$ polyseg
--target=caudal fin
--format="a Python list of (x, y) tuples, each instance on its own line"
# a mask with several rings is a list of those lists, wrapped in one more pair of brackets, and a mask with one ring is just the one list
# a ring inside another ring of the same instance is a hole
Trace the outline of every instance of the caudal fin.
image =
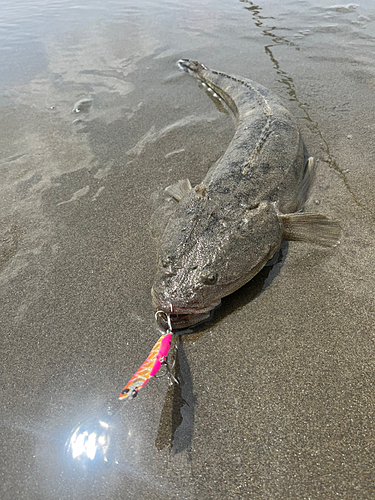
[(325, 216), (320, 214), (302, 213), (291, 213), (293, 214), (279, 215), (283, 225), (283, 239), (291, 241), (300, 241), (318, 244), (323, 246), (332, 247), (337, 245), (340, 243), (341, 229), (337, 221), (332, 220)]
[(182, 59), (178, 60), (177, 64), (180, 68), (186, 72), (191, 73), (198, 73), (203, 70), (207, 69), (203, 64), (193, 60), (187, 59)]

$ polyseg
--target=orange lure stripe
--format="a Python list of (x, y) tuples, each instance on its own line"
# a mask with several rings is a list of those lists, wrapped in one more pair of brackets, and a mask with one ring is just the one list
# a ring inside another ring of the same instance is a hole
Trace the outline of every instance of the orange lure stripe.
[(118, 399), (125, 399), (129, 397), (135, 397), (141, 387), (143, 387), (158, 371), (166, 359), (172, 342), (172, 334), (168, 332), (168, 333), (162, 335), (152, 349), (148, 357), (122, 390)]

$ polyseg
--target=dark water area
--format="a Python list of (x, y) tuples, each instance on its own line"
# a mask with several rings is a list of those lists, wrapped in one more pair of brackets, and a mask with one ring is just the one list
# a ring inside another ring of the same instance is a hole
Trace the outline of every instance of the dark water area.
[[(281, 499), (375, 499), (374, 461), (375, 457), (374, 335), (375, 183), (375, 6), (371, 0), (346, 5), (327, 1), (140, 1), (2, 1), (0, 12), (0, 357), (1, 390), (0, 495), (1, 500), (78, 499)], [(133, 401), (118, 401), (119, 392), (147, 356), (158, 337), (150, 299), (158, 242), (150, 236), (158, 222), (152, 217), (166, 186), (187, 177), (196, 185), (225, 150), (235, 132), (231, 117), (188, 75), (177, 68), (176, 61), (184, 57), (198, 60), (212, 68), (258, 81), (278, 95), (297, 118), (308, 152), (318, 163), (318, 171), (307, 208), (339, 220), (344, 233), (340, 245), (332, 250), (297, 242), (284, 244), (276, 262), (262, 271), (251, 283), (226, 299), (210, 320), (190, 333), (176, 336), (172, 354), (180, 385), (169, 385), (167, 376), (151, 380)]]

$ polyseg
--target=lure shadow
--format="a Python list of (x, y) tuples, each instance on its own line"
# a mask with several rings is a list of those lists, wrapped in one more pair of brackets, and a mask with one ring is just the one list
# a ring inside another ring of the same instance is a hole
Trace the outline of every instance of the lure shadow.
[(190, 369), (184, 349), (184, 343), (179, 335), (177, 338), (177, 347), (175, 355), (175, 363), (174, 374), (179, 383), (173, 383), (169, 388), (167, 392), (163, 409), (161, 415), (157, 437), (155, 443), (156, 449), (161, 450), (168, 445), (173, 453), (180, 453), (185, 450), (189, 450), (193, 434), (194, 426), (194, 410), (196, 399), (193, 393), (193, 387)]
[(184, 343), (194, 342), (208, 330), (228, 316), (249, 303), (260, 295), (272, 282), (278, 275), (288, 253), (288, 242), (283, 241), (278, 251), (274, 257), (251, 281), (229, 296), (224, 298), (221, 306), (216, 309), (209, 320), (191, 329), (176, 332), (177, 348), (175, 355), (175, 376), (180, 383), (169, 386), (161, 416), (155, 445), (158, 451), (169, 445), (172, 453), (180, 453), (185, 450), (189, 451), (192, 439), (194, 427), (194, 409), (196, 401), (193, 391), (193, 383), (190, 369), (184, 349)]

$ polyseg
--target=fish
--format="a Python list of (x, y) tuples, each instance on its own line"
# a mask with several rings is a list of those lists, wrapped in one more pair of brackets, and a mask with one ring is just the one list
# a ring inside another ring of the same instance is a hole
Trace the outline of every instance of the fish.
[(176, 203), (160, 239), (155, 277), (151, 292), (154, 310), (161, 310), (168, 313), (174, 330), (192, 326), (208, 318), (224, 297), (234, 292), (252, 279), (278, 251), (282, 240), (302, 241), (332, 247), (339, 243), (341, 229), (337, 221), (316, 213), (304, 213), (303, 209), (315, 170), (314, 159), (308, 156), (296, 120), (277, 96), (263, 86), (248, 79), (209, 69), (204, 64), (187, 58), (177, 61), (180, 68), (198, 78), (204, 86), (226, 103), (232, 114), (236, 124), (234, 136), (224, 154), (209, 170), (200, 184), (192, 187), (187, 178), (165, 189), (167, 193)]
[(168, 330), (162, 334), (151, 350), (148, 357), (132, 377), (121, 392), (119, 396), (120, 400), (130, 399), (136, 397), (139, 391), (151, 378), (157, 374), (162, 365), (166, 363), (168, 353), (172, 344), (172, 330)]

